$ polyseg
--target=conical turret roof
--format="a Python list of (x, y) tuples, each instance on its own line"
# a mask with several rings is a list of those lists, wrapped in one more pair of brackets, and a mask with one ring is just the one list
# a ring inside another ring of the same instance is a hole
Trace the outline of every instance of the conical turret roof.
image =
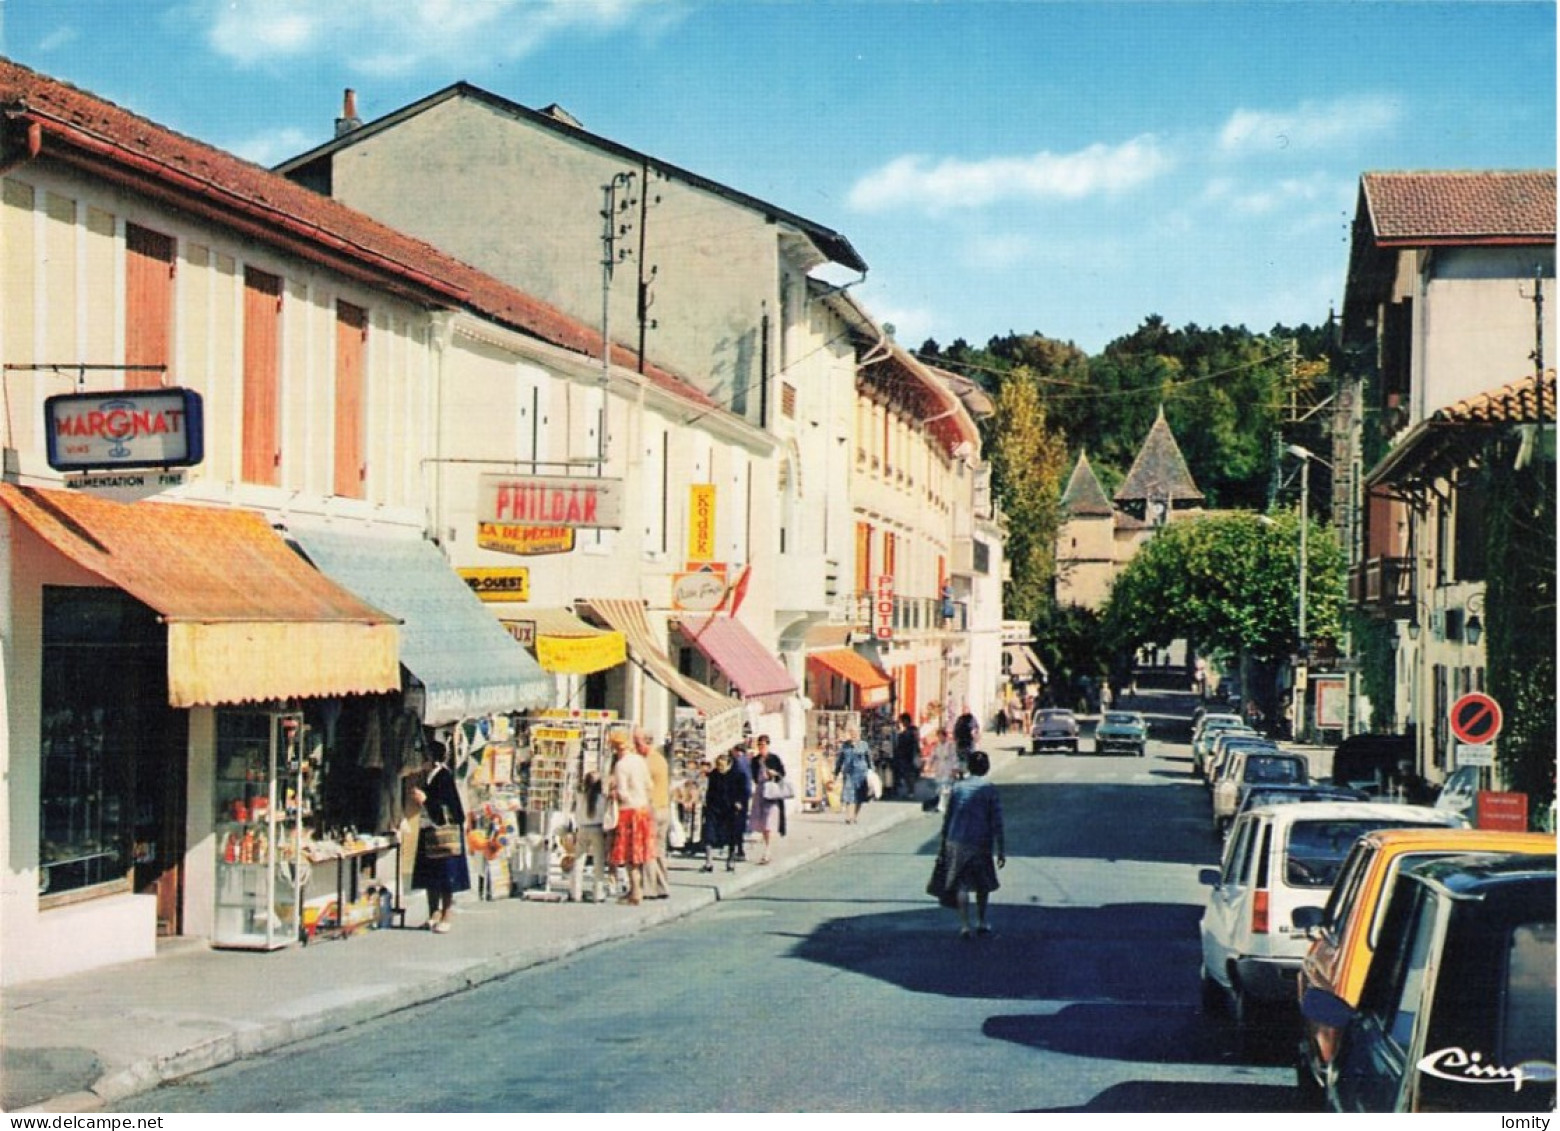
[(1084, 452), (1080, 453), (1061, 500), (1063, 511), (1070, 517), (1110, 517), (1114, 512), (1114, 508), (1094, 472)]
[(1199, 503), (1205, 498), (1195, 484), (1177, 443), (1168, 425), (1162, 406), (1126, 478), (1113, 497), (1118, 502), (1160, 502), (1172, 509), (1177, 502)]

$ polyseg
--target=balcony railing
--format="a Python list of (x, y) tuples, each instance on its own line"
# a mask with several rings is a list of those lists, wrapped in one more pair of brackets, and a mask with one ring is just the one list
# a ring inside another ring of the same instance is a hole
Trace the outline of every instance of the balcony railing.
[(1379, 557), (1369, 559), (1351, 569), (1349, 583), (1351, 601), (1365, 613), (1382, 617), (1400, 617), (1407, 614), (1414, 607), (1413, 586), (1413, 559), (1404, 557)]
[[(895, 635), (939, 631), (967, 631), (969, 622), (968, 602), (959, 600), (943, 601), (937, 598), (894, 596), (891, 625)], [(869, 635), (878, 626), (874, 616), (875, 594), (858, 590), (853, 596), (854, 615), (850, 618), (854, 630)]]

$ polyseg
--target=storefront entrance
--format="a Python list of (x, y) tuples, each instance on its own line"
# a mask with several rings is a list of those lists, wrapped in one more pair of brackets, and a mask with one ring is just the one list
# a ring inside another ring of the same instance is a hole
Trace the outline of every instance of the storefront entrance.
[(39, 870), (40, 909), (130, 891), (156, 894), (158, 935), (180, 934), (187, 767), (187, 715), (168, 706), (166, 631), (153, 611), (118, 589), (44, 586), (43, 594), (43, 650)]

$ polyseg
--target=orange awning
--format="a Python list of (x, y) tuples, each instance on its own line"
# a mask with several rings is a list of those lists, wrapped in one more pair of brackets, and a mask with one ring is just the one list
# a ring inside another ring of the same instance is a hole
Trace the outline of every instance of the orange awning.
[(892, 679), (861, 655), (850, 649), (834, 649), (807, 654), (808, 665), (816, 665), (848, 681), (857, 688), (862, 706), (867, 707), (880, 705), (889, 702), (888, 690)]
[(290, 549), (262, 515), (239, 509), (156, 502), (118, 503), (79, 493), (0, 484), (0, 504), (66, 558), (151, 607), (168, 626), (168, 671), (171, 706), (186, 707), (292, 698), (400, 691), (398, 621), (352, 595), (306, 563)]

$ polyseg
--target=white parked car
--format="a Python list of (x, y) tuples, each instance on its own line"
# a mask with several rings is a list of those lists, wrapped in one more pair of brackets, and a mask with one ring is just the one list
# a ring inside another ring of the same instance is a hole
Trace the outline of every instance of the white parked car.
[(1325, 906), (1344, 859), (1359, 836), (1374, 829), (1396, 827), (1467, 827), (1461, 815), (1426, 807), (1370, 802), (1318, 802), (1260, 807), (1240, 814), (1226, 843), (1220, 870), (1206, 869), (1201, 878), (1213, 884), (1201, 923), (1203, 1003), (1209, 1010), (1230, 1003), (1240, 1041), (1250, 1036), (1258, 1010), (1266, 1004), (1295, 1001), (1297, 977), (1310, 943), (1304, 930), (1295, 926), (1292, 915), (1298, 908)]

